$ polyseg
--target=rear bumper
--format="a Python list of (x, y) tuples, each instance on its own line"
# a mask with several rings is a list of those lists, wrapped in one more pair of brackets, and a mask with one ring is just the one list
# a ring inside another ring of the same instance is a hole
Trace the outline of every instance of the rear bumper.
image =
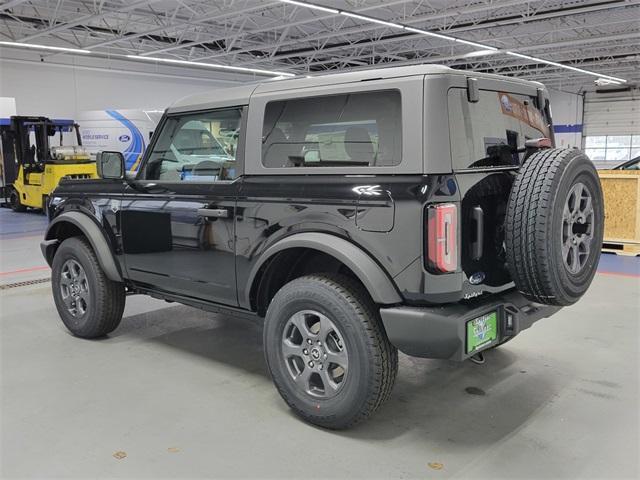
[(468, 321), (493, 311), (497, 311), (498, 327), (498, 339), (482, 347), (486, 349), (509, 337), (513, 336), (530, 327), (533, 323), (556, 313), (561, 307), (543, 305), (531, 302), (514, 289), (504, 293), (491, 295), (487, 298), (466, 304), (454, 304), (435, 307), (417, 307), (403, 306), (381, 309), (380, 313), (389, 340), (402, 352), (412, 356), (463, 361), (478, 352), (468, 354), (466, 350), (466, 325)]

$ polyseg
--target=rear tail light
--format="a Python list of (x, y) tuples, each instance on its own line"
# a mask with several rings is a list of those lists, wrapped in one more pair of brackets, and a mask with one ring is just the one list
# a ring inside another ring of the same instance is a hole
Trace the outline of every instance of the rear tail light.
[(447, 203), (432, 205), (427, 208), (427, 223), (426, 227), (427, 231), (427, 268), (436, 273), (446, 273), (455, 271), (458, 267), (457, 234), (457, 208), (455, 204)]

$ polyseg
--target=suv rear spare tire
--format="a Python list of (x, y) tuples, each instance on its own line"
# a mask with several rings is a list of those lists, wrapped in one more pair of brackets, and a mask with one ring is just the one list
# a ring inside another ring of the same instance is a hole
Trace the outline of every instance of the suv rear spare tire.
[(575, 303), (587, 290), (596, 272), (602, 244), (604, 216), (602, 191), (596, 170), (592, 162), (580, 150), (550, 149), (536, 152), (527, 159), (517, 175), (510, 194), (505, 225), (505, 241), (508, 268), (518, 290), (530, 300), (544, 304), (566, 306)]

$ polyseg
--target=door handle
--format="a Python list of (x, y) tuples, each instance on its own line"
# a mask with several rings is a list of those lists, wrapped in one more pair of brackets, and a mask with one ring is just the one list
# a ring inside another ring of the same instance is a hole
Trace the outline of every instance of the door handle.
[(229, 215), (229, 211), (226, 209), (217, 209), (201, 208), (196, 210), (199, 216), (211, 218), (227, 218)]

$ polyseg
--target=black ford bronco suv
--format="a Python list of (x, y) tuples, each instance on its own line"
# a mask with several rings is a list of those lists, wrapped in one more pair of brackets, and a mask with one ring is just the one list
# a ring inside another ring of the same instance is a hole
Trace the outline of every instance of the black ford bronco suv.
[(189, 97), (168, 108), (134, 177), (126, 173), (121, 153), (103, 152), (98, 159), (100, 179), (62, 182), (48, 204), (50, 223), (41, 249), (52, 269), (53, 296), (63, 323), (78, 338), (105, 337), (120, 324), (127, 294), (143, 294), (233, 316), (249, 316), (263, 321), (266, 362), (279, 393), (295, 412), (311, 423), (330, 428), (347, 428), (370, 416), (390, 395), (398, 367), (398, 349), (411, 356), (463, 361), (502, 344), (540, 320), (577, 301), (591, 284), (599, 257), (603, 231), (603, 198), (596, 171), (588, 158), (578, 150), (555, 149), (548, 96), (542, 84), (510, 78), (454, 70), (441, 66), (412, 66), (263, 82)]

